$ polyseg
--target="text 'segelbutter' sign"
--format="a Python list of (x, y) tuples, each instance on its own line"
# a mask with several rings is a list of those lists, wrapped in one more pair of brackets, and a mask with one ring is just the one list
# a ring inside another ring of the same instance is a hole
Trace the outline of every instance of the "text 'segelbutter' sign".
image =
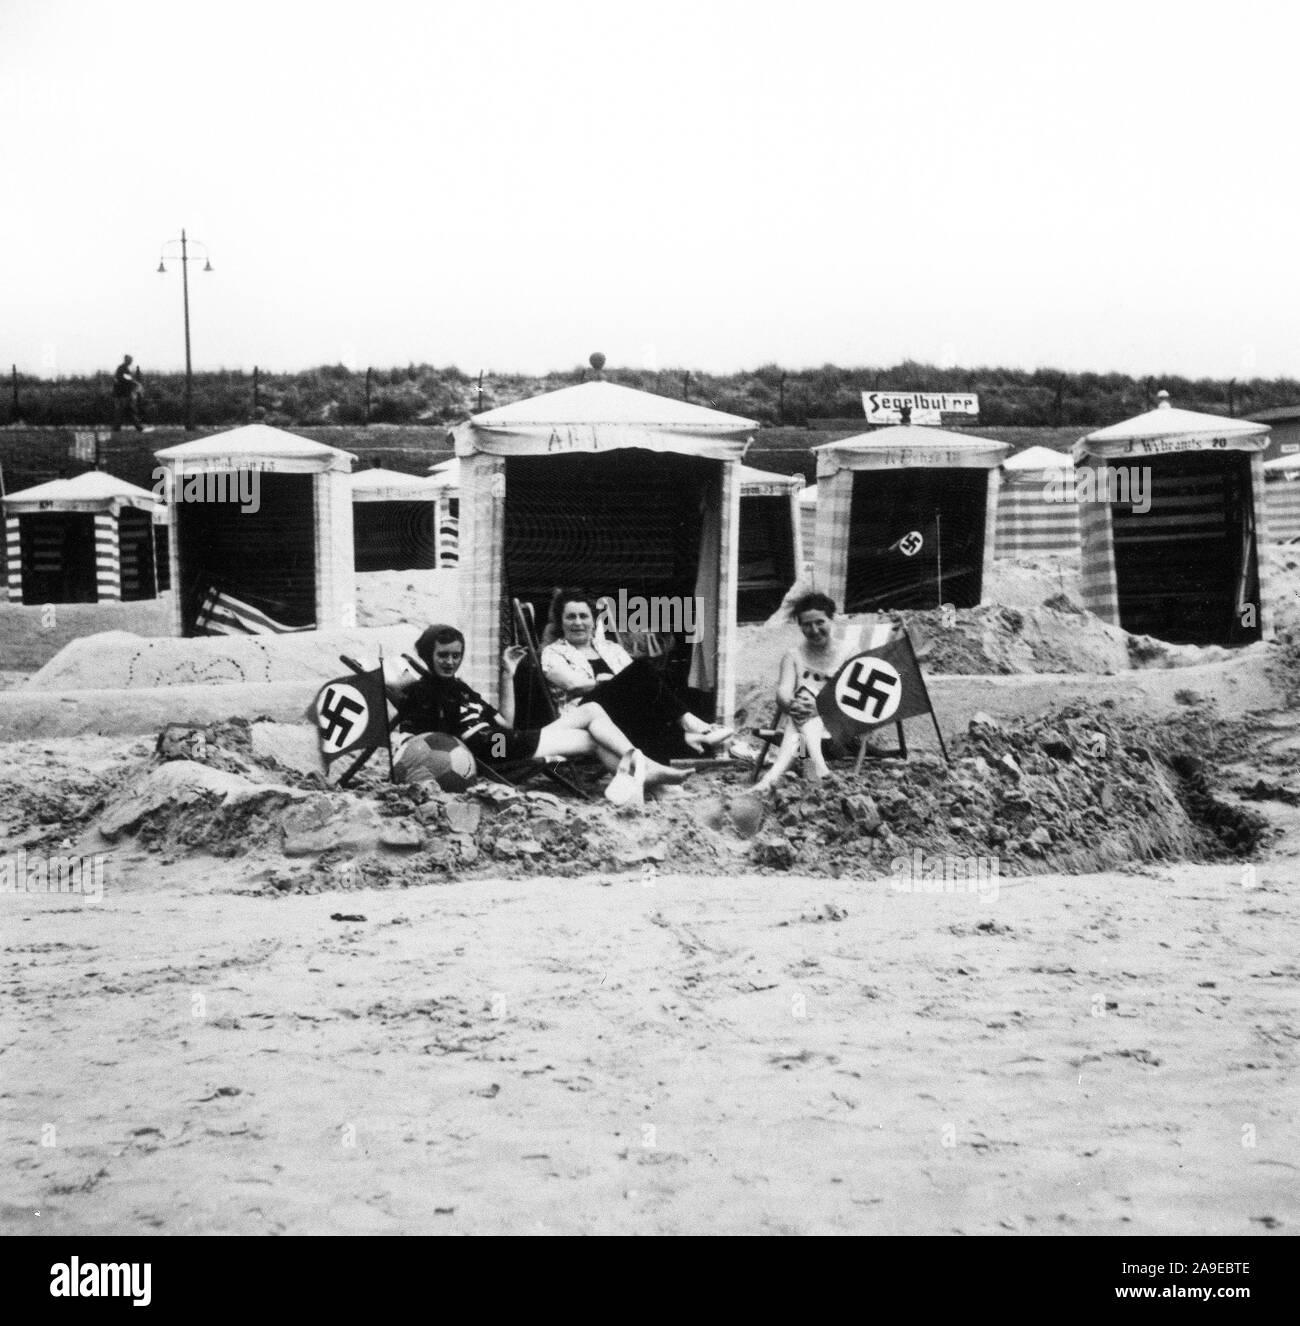
[(979, 415), (978, 395), (971, 393), (940, 393), (873, 391), (861, 393), (867, 422), (873, 424), (897, 424), (902, 422), (904, 411), (908, 411), (910, 424), (940, 425), (944, 413)]

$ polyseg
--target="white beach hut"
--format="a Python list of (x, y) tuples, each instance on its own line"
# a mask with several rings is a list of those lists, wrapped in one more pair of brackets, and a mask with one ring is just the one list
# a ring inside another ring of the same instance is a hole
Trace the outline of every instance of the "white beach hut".
[(495, 697), (510, 597), (525, 599), (544, 615), (553, 586), (580, 585), (594, 593), (700, 607), (695, 642), (682, 642), (668, 664), (669, 682), (694, 692), (695, 711), (727, 719), (734, 707), (740, 460), (755, 421), (602, 381), (594, 380), (479, 413), (455, 431), (460, 468), (462, 559), (468, 606), (466, 676), (471, 686)]
[(360, 573), (394, 570), (431, 569), (438, 565), (436, 520), (440, 490), (429, 478), (379, 467), (354, 472), (350, 477), (353, 506), (354, 551), (355, 570)]
[(803, 476), (775, 473), (744, 465), (740, 466), (740, 500), (737, 621), (764, 621), (778, 608), (791, 585), (801, 576), (804, 557), (799, 495), (804, 485)]
[(178, 635), (205, 633), (213, 596), (252, 608), (246, 619), (254, 629), (334, 629), (355, 626), (353, 510), (350, 470), (355, 457), (350, 453), (258, 423), (159, 450), (171, 520), (170, 557)]
[(846, 612), (935, 607), (946, 602), (962, 608), (976, 606), (981, 600), (985, 575), (994, 553), (1000, 466), (1009, 448), (1005, 444), (925, 426), (901, 425), (836, 441), (816, 448), (818, 486), (814, 582)]
[(1075, 445), (1076, 483), (1082, 495), (1091, 490), (1097, 498), (1080, 501), (1082, 540), (1082, 586), (1085, 603), (1097, 615), (1132, 632), (1149, 634), (1176, 643), (1242, 645), (1271, 632), (1271, 612), (1257, 544), (1266, 537), (1262, 455), (1270, 433), (1266, 424), (1173, 408), (1163, 391), (1159, 407), (1086, 436)]

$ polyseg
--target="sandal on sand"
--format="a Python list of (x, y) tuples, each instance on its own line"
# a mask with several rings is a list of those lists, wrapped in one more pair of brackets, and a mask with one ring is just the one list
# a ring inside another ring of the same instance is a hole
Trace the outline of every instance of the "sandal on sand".
[(704, 731), (683, 733), (686, 745), (699, 752), (712, 749), (725, 743), (734, 736), (734, 729), (717, 725), (713, 725)]
[(620, 759), (619, 764), (604, 792), (605, 799), (617, 807), (644, 804), (645, 763), (644, 757), (639, 750), (632, 749)]

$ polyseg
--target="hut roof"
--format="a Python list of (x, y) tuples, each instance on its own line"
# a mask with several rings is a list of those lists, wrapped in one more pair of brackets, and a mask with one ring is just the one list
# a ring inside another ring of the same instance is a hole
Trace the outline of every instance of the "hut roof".
[(679, 400), (602, 381), (578, 384), (480, 413), (456, 430), (458, 456), (482, 452), (502, 456), (570, 454), (632, 448), (678, 452), (714, 459), (738, 459), (745, 446), (741, 435), (758, 427), (755, 421)]
[(440, 486), (434, 479), (376, 467), (355, 472), (350, 476), (353, 500), (381, 502), (436, 500)]
[(4, 498), (4, 506), (9, 515), (46, 510), (89, 512), (118, 511), (125, 507), (153, 511), (159, 500), (156, 494), (102, 471), (92, 470), (72, 478), (55, 480), (10, 494)]
[(1061, 469), (1065, 470), (1073, 469), (1075, 463), (1070, 455), (1042, 446), (1032, 446), (1008, 459), (1003, 463), (1007, 470), (1030, 470), (1035, 471)]
[(970, 435), (962, 435), (924, 425), (898, 425), (827, 443), (812, 449), (817, 458), (817, 473), (819, 480), (844, 469), (878, 469), (915, 467), (938, 468), (993, 468), (1000, 465), (1009, 448), (1006, 444)]
[(222, 468), (252, 468), (289, 473), (313, 473), (331, 470), (349, 471), (356, 457), (351, 453), (264, 424), (252, 424), (176, 445), (154, 453), (160, 460), (205, 469), (214, 468), (219, 461)]
[(1156, 408), (1124, 421), (1095, 431), (1082, 438), (1075, 446), (1075, 461), (1086, 455), (1104, 458), (1134, 455), (1144, 456), (1168, 452), (1219, 449), (1262, 451), (1267, 445), (1269, 427), (1264, 423), (1185, 410), (1170, 406), (1165, 392), (1160, 394), (1165, 397)]

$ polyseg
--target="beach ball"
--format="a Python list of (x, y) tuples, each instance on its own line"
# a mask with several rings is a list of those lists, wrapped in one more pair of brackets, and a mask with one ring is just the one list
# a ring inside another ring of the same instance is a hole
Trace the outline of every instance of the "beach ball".
[(442, 790), (452, 793), (465, 791), (477, 781), (476, 761), (468, 748), (458, 739), (442, 733), (428, 733), (415, 738), (403, 755), (403, 761), (408, 770), (408, 780), (414, 782), (434, 780)]

